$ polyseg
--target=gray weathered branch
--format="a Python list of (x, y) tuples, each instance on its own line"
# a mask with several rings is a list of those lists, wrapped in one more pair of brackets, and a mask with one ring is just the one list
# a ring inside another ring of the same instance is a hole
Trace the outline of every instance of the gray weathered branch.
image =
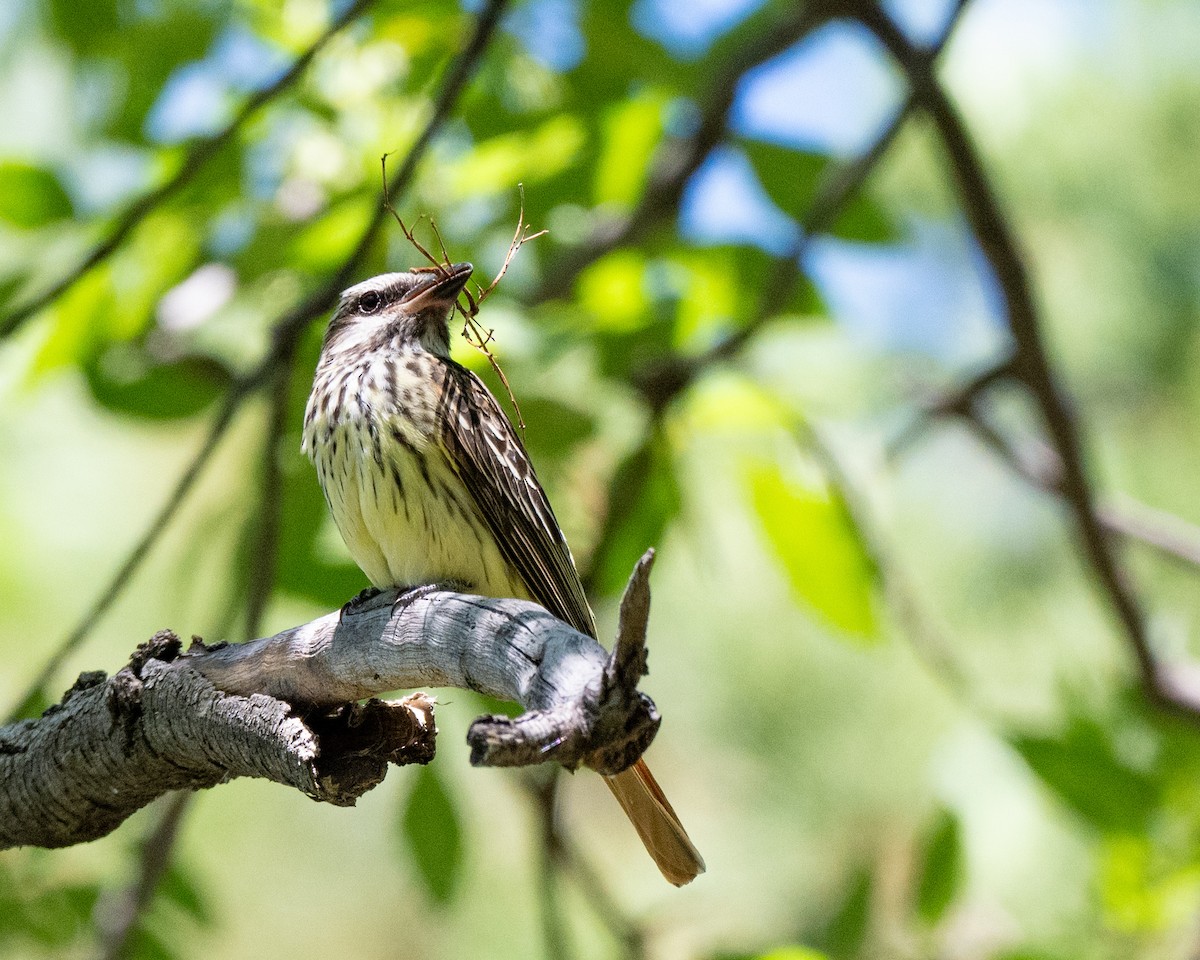
[(84, 674), (59, 704), (40, 717), (0, 727), (0, 849), (20, 845), (65, 846), (103, 836), (156, 797), (173, 790), (207, 788), (240, 776), (257, 776), (297, 788), (316, 800), (347, 806), (384, 778), (388, 763), (427, 762), (434, 754), (433, 701), (419, 693), (399, 701), (359, 700), (390, 690), (419, 686), (459, 686), (520, 703), (527, 712), (519, 717), (481, 717), (467, 734), (476, 765), (525, 765), (551, 761), (613, 774), (632, 764), (653, 739), (660, 721), (653, 703), (635, 689), (644, 669), (651, 554), (646, 554), (629, 582), (615, 654), (527, 601), (484, 598), (427, 587), (399, 594), (393, 590), (274, 636), (235, 646), (195, 647), (185, 655), (175, 634), (164, 631), (143, 646), (117, 675)]

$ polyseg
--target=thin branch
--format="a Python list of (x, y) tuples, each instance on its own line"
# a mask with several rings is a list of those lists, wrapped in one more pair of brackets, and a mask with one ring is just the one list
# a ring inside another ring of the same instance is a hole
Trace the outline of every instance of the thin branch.
[(565, 876), (573, 880), (598, 919), (605, 925), (616, 942), (621, 945), (628, 960), (641, 960), (645, 955), (645, 934), (641, 928), (615, 900), (597, 873), (573, 844), (569, 836), (560, 829), (557, 818), (545, 819), (544, 788), (542, 782), (533, 777), (526, 777), (523, 782), (534, 803), (543, 813), (543, 826), (550, 825), (543, 835), (546, 850), (554, 866)]
[(728, 114), (735, 97), (738, 83), (746, 72), (787, 50), (825, 22), (827, 17), (822, 4), (810, 3), (795, 6), (752, 38), (723, 61), (707, 92), (701, 99), (700, 116), (694, 133), (689, 137), (666, 142), (659, 150), (651, 169), (643, 195), (635, 208), (628, 214), (603, 221), (581, 242), (548, 270), (541, 285), (529, 298), (531, 304), (566, 297), (579, 273), (611, 251), (638, 241), (657, 225), (676, 212), (687, 181), (726, 135)]
[(263, 615), (275, 585), (278, 563), (278, 547), (282, 513), (282, 500), (279, 494), (283, 482), (279, 447), (287, 428), (288, 405), (295, 356), (294, 351), (285, 351), (273, 375), (269, 414), (262, 446), (262, 472), (258, 505), (258, 524), (251, 550), (251, 564), (249, 572), (245, 614), (245, 637), (254, 637), (259, 633)]
[(557, 802), (559, 779), (558, 770), (553, 770), (539, 782), (530, 780), (529, 786), (539, 824), (537, 843), (540, 851), (537, 880), (541, 903), (541, 916), (547, 960), (569, 960), (572, 954), (568, 939), (565, 918), (557, 885), (557, 865), (556, 851), (559, 833), (557, 826), (558, 810)]
[(26, 320), (55, 302), (91, 271), (108, 259), (147, 217), (194, 179), (208, 162), (235, 138), (248, 121), (261, 109), (293, 86), (314, 58), (331, 38), (359, 17), (376, 0), (354, 0), (278, 79), (249, 98), (228, 125), (220, 131), (193, 144), (174, 175), (166, 182), (135, 200), (118, 219), (104, 239), (98, 244), (67, 274), (53, 285), (0, 318), (0, 339), (9, 336)]
[(1085, 467), (1080, 428), (1049, 360), (1024, 258), (1007, 217), (988, 178), (977, 149), (958, 112), (938, 80), (931, 64), (877, 4), (854, 4), (855, 14), (878, 38), (904, 72), (939, 135), (967, 219), (998, 284), (1015, 347), (1016, 374), (1031, 393), (1043, 417), (1050, 441), (1062, 463), (1061, 492), (1074, 518), (1080, 545), (1094, 576), (1121, 625), (1134, 654), (1144, 689), (1153, 700), (1193, 718), (1200, 718), (1200, 697), (1187, 678), (1174, 674), (1157, 660), (1140, 602), (1114, 554), (1110, 538), (1105, 534)]
[(917, 442), (934, 422), (954, 415), (974, 420), (978, 415), (977, 406), (994, 386), (1015, 376), (1012, 358), (1006, 358), (1000, 362), (990, 365), (970, 376), (960, 384), (921, 403), (906, 425), (889, 441), (887, 448), (888, 458), (897, 458)]
[[(1099, 499), (1095, 507), (1098, 520), (1106, 531), (1155, 550), (1163, 556), (1194, 569), (1200, 566), (1200, 527), (1170, 513), (1143, 503), (1125, 494)], [(1055, 496), (1063, 497), (1061, 457), (1049, 445), (1017, 445), (1001, 435), (980, 410), (946, 409), (945, 414), (954, 415), (990, 450), (1019, 477), (1033, 487)]]
[(43, 700), (47, 686), (64, 663), (91, 633), (128, 586), (132, 578), (173, 520), (213, 455), (249, 392), (250, 382), (243, 380), (234, 384), (202, 444), (185, 469), (161, 508), (119, 568), (80, 619), (75, 627), (55, 648), (16, 706), (12, 709), (6, 722), (12, 722), (29, 714)]
[(171, 856), (194, 793), (181, 791), (170, 796), (155, 827), (142, 843), (139, 858), (139, 870), (133, 883), (109, 901), (101, 904), (97, 924), (100, 929), (101, 960), (123, 960), (128, 956), (139, 921), (153, 901), (154, 896), (170, 862)]
[[(772, 318), (780, 313), (801, 275), (802, 265), (815, 239), (831, 230), (847, 204), (861, 191), (869, 177), (889, 151), (907, 122), (916, 113), (918, 97), (912, 91), (866, 149), (854, 159), (840, 165), (825, 177), (799, 225), (794, 244), (776, 260), (764, 283), (754, 311), (747, 322), (705, 352), (695, 357), (673, 356), (658, 359), (634, 374), (634, 381), (653, 410), (662, 410), (704, 370), (715, 364), (735, 358)], [(928, 63), (934, 64), (950, 40), (968, 0), (958, 0), (933, 44), (918, 54)]]
[[(121, 593), (175, 515), (216, 448), (238, 409), (251, 393), (271, 376), (279, 363), (292, 352), (298, 338), (308, 324), (331, 308), (365, 257), (382, 224), (385, 211), (381, 206), (342, 265), (326, 282), (275, 322), (271, 348), (256, 368), (233, 385), (204, 443), (184, 472), (159, 514), (109, 583), (75, 628), (54, 652), (10, 715), (13, 720), (25, 715), (41, 700), (45, 687), (67, 657), (76, 650)], [(445, 123), (457, 99), (478, 64), (497, 25), (507, 0), (492, 0), (478, 18), (470, 40), (448, 70), (431, 115), (390, 184), (392, 194), (406, 189), (432, 139)]]
[(1140, 502), (1127, 496), (1106, 499), (1098, 505), (1098, 516), (1106, 528), (1127, 538), (1155, 549), (1164, 556), (1193, 568), (1200, 567), (1200, 527), (1175, 515)]

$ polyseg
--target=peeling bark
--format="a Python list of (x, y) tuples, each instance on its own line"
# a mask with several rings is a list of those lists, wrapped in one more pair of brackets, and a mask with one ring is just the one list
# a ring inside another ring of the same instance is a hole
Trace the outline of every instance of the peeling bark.
[(315, 800), (346, 806), (384, 779), (388, 763), (428, 762), (434, 754), (433, 700), (419, 693), (398, 701), (362, 700), (384, 691), (421, 686), (459, 686), (520, 703), (527, 712), (519, 717), (479, 717), (468, 732), (472, 764), (523, 765), (554, 761), (573, 768), (583, 764), (610, 775), (631, 765), (653, 739), (660, 721), (652, 702), (635, 688), (645, 669), (644, 638), (649, 601), (648, 580), (651, 553), (635, 569), (622, 609), (620, 634), (612, 657), (598, 643), (527, 601), (485, 598), (426, 587), (407, 592), (387, 591), (317, 620), (244, 645), (195, 646), (183, 655), (178, 637), (165, 630), (141, 647), (115, 676), (85, 673), (60, 702), (38, 718), (0, 727), (0, 848), (24, 845), (58, 847), (103, 837), (141, 807), (170, 790), (207, 788), (240, 776), (257, 776), (299, 789)]

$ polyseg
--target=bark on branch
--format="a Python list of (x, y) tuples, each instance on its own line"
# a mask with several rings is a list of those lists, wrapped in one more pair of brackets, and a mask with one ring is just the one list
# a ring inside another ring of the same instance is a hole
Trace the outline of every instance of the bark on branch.
[(553, 761), (614, 774), (632, 764), (654, 738), (660, 720), (652, 702), (635, 688), (645, 669), (644, 641), (649, 602), (648, 578), (652, 552), (634, 570), (622, 609), (620, 634), (611, 657), (601, 645), (527, 601), (491, 599), (427, 587), (405, 593), (392, 590), (279, 634), (240, 645), (208, 648), (199, 643), (183, 655), (178, 637), (166, 630), (141, 647), (117, 675), (84, 674), (62, 701), (39, 718), (0, 727), (0, 849), (28, 844), (55, 848), (102, 837), (154, 798), (172, 790), (207, 788), (240, 776), (259, 776), (300, 790), (316, 800), (347, 806), (384, 779), (388, 763), (428, 762), (434, 754), (433, 700), (419, 693), (398, 701), (360, 700), (385, 691), (417, 686), (459, 686), (520, 703), (527, 712), (519, 717), (481, 717), (467, 734), (475, 765), (525, 765)]

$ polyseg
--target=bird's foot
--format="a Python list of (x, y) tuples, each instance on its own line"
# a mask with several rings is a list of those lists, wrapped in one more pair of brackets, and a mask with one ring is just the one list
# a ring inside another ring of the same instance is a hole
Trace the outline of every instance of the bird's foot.
[(342, 622), (347, 614), (353, 614), (358, 610), (367, 602), (383, 592), (381, 589), (374, 587), (367, 587), (359, 592), (356, 596), (342, 606), (339, 613), (339, 623)]
[(443, 582), (419, 586), (406, 589), (399, 593), (392, 605), (392, 617), (401, 613), (414, 602), (438, 592), (461, 592), (467, 590), (467, 585), (460, 581), (443, 581)]

